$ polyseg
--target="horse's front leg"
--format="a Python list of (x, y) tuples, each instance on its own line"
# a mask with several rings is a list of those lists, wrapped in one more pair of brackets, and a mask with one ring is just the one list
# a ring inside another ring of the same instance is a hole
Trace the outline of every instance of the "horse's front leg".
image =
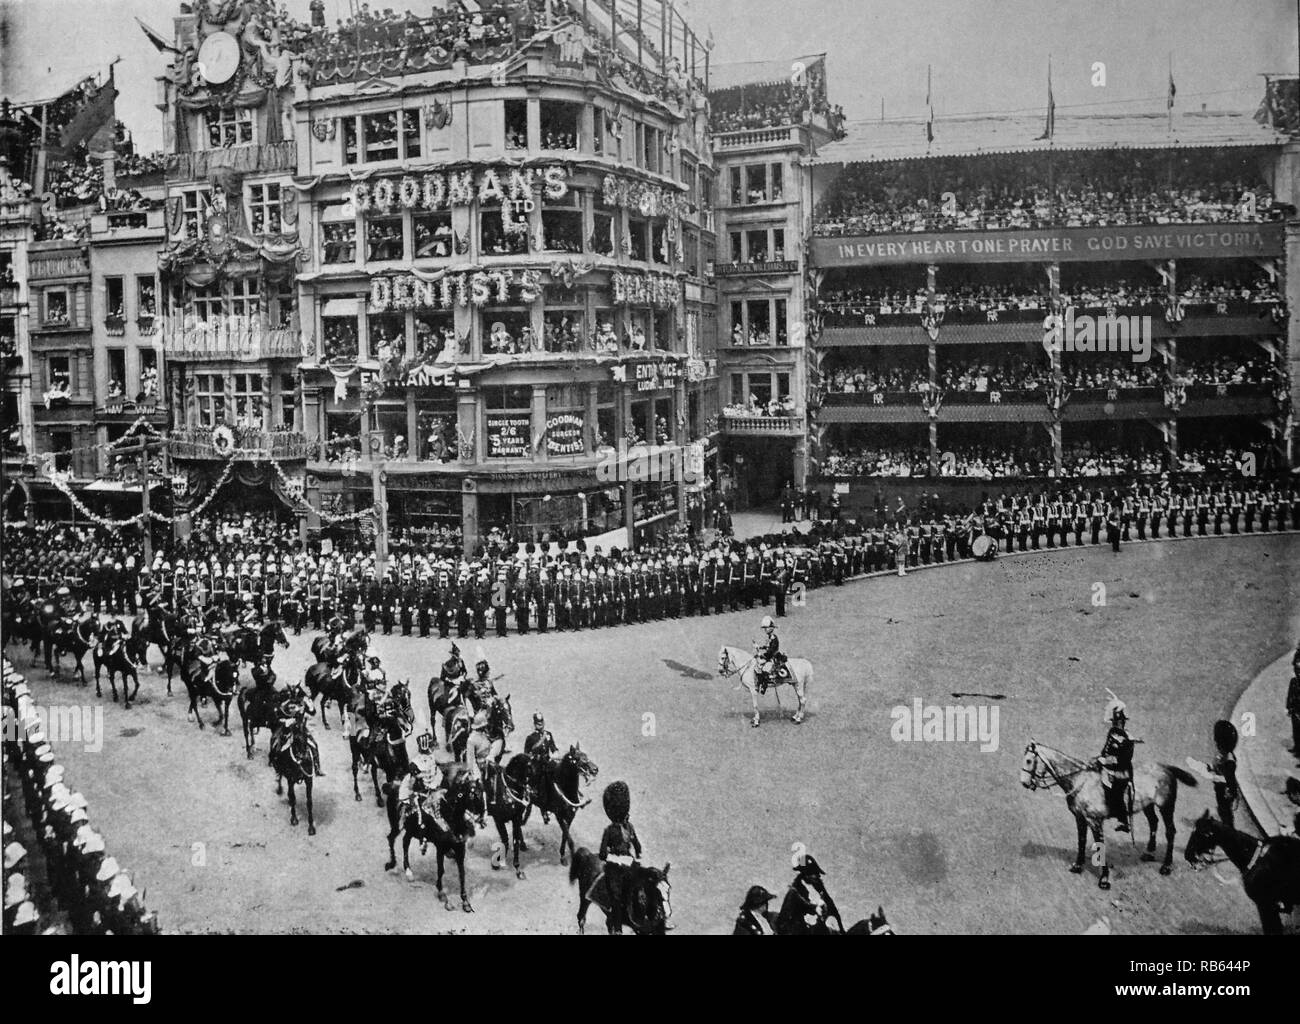
[(296, 804), (296, 782), (291, 779), (288, 782), (288, 799), (291, 811), (290, 822), (291, 826), (297, 826), (299, 823)]
[(354, 795), (355, 801), (360, 802), (362, 798), (359, 791), (358, 776), (360, 756), (358, 742), (355, 738), (350, 738), (351, 753), (352, 757), (351, 765), (351, 769), (354, 782)]
[[(1166, 850), (1164, 859), (1160, 869), (1160, 874), (1167, 875), (1172, 874), (1173, 855), (1176, 831), (1174, 816), (1174, 809), (1172, 801), (1160, 809), (1164, 824), (1166, 836)], [(1154, 823), (1151, 840), (1153, 847), (1155, 842)]]
[(1142, 809), (1149, 825), (1149, 835), (1145, 850), (1139, 859), (1143, 862), (1152, 862), (1156, 859), (1154, 852), (1156, 848), (1157, 840), (1158, 819), (1154, 803), (1143, 807)]
[(474, 910), (467, 894), (465, 886), (465, 869), (464, 865), (466, 852), (466, 842), (462, 841), (455, 846), (454, 855), (458, 870), (462, 911), (473, 914)]
[(306, 777), (304, 782), (305, 788), (308, 823), (308, 835), (312, 836), (316, 835), (316, 829), (314, 825), (313, 798), (313, 776), (309, 773)]
[(131, 674), (130, 681), (132, 685), (129, 697), (127, 694), (128, 681), (126, 675), (123, 676), (123, 686), (124, 708), (129, 709), (137, 697), (140, 684), (137, 672), (133, 669)]
[(1111, 889), (1110, 875), (1104, 830), (1104, 818), (1094, 823), (1092, 828), (1094, 839), (1094, 864), (1100, 868), (1098, 887), (1103, 890)]
[(326, 730), (330, 729), (327, 718), (325, 713), (326, 709), (327, 699), (323, 692), (317, 696), (317, 705), (316, 710)]
[(1081, 816), (1076, 814), (1077, 836), (1077, 853), (1075, 862), (1070, 868), (1071, 873), (1078, 874), (1082, 872), (1084, 864), (1086, 838), (1087, 834), (1087, 825), (1085, 819)]
[[(370, 766), (370, 771), (377, 806), (383, 806), (383, 800), (378, 780), (378, 766), (376, 761), (372, 760)], [(386, 776), (386, 781), (391, 782), (392, 780)]]

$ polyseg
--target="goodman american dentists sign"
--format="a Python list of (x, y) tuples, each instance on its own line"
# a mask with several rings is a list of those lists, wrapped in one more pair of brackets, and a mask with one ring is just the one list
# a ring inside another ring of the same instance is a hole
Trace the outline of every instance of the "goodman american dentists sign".
[(977, 231), (813, 238), (812, 246), (813, 263), (822, 268), (876, 264), (1089, 261), (1185, 258), (1264, 257), (1281, 255), (1285, 242), (1282, 222), (1250, 224), (1201, 224), (1026, 230)]

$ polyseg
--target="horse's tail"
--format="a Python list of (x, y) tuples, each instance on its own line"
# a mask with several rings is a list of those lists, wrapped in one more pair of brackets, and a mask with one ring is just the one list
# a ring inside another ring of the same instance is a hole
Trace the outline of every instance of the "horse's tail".
[(580, 847), (574, 853), (571, 859), (569, 875), (570, 884), (581, 881), (585, 889), (588, 880), (582, 879), (583, 870), (592, 856), (589, 850), (585, 847)]

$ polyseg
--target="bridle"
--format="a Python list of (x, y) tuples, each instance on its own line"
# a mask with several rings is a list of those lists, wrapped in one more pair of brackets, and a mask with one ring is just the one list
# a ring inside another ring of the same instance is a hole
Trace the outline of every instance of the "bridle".
[(720, 661), (719, 670), (719, 674), (725, 678), (729, 678), (736, 675), (743, 675), (744, 671), (751, 666), (755, 662), (756, 658), (751, 656), (749, 660), (743, 664), (737, 666), (732, 663), (729, 651), (724, 648)]
[[(1042, 772), (1032, 768), (1026, 770), (1030, 780), (1027, 788), (1032, 791), (1059, 785), (1069, 793), (1070, 789), (1066, 782), (1089, 769), (1088, 763), (1053, 748), (1031, 741), (1026, 750), (1033, 755), (1035, 766), (1042, 765)], [(1079, 767), (1069, 772), (1059, 772), (1052, 761), (1040, 752), (1040, 748), (1045, 751), (1049, 751), (1064, 759), (1078, 763)]]

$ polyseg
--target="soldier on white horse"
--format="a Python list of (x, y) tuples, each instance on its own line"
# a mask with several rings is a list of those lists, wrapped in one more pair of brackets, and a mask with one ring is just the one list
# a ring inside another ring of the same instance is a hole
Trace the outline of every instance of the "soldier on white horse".
[(805, 659), (787, 658), (780, 651), (779, 643), (771, 618), (763, 619), (764, 638), (754, 645), (753, 654), (743, 649), (724, 646), (719, 653), (718, 672), (725, 678), (738, 677), (737, 689), (744, 688), (750, 692), (753, 713), (750, 725), (757, 727), (761, 721), (757, 703), (758, 695), (770, 688), (775, 694), (780, 705), (779, 687), (789, 684), (795, 691), (798, 704), (791, 720), (798, 724), (802, 723), (806, 713), (807, 691), (813, 676), (812, 664)]

